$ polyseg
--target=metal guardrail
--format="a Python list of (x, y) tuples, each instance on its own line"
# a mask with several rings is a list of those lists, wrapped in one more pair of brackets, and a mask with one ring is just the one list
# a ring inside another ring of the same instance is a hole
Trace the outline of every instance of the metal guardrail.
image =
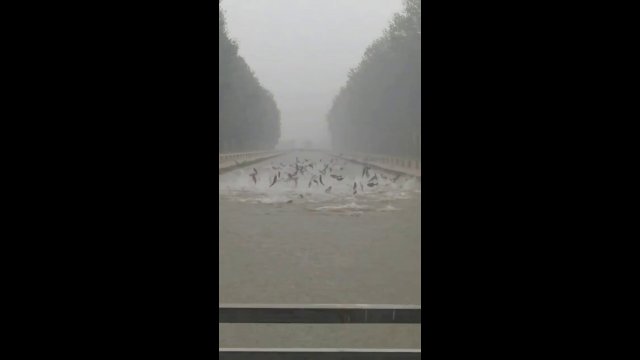
[(421, 159), (414, 159), (402, 158), (390, 156), (369, 154), (361, 154), (354, 154), (357, 156), (363, 158), (364, 161), (375, 162), (382, 164), (397, 166), (403, 168), (414, 169), (421, 170)]
[(389, 324), (393, 323), (400, 324), (421, 324), (421, 307), (410, 305), (335, 305), (331, 304), (307, 305), (290, 305), (272, 304), (268, 305), (250, 304), (220, 304), (219, 309), (219, 323), (295, 323), (318, 324)]
[(249, 152), (237, 153), (219, 154), (219, 163), (222, 163), (232, 161), (239, 161), (237, 162), (253, 159), (257, 157), (261, 157), (263, 155), (267, 156), (272, 154), (276, 154), (280, 152), (274, 151), (260, 151), (256, 152)]
[[(285, 323), (294, 324), (421, 324), (421, 306), (407, 305), (286, 305), (232, 304), (219, 304), (219, 323), (262, 323), (281, 324)], [(273, 359), (284, 360), (294, 359), (327, 360), (343, 359), (348, 360), (416, 360), (421, 358), (421, 349), (334, 349), (330, 348), (316, 349), (307, 348), (303, 349), (293, 348), (284, 349), (244, 348), (219, 348), (219, 358), (226, 360), (269, 360)]]
[[(421, 159), (411, 159), (382, 155), (358, 153), (354, 153), (352, 154), (342, 154), (356, 159), (353, 160), (358, 160), (384, 166), (396, 167), (400, 169), (414, 170), (421, 171)], [(219, 164), (238, 162), (239, 163), (250, 161), (283, 153), (288, 151), (260, 151), (256, 152), (233, 153), (225, 154), (219, 154)], [(320, 152), (325, 150), (316, 150)]]
[(339, 153), (338, 156), (351, 161), (359, 162), (368, 164), (387, 170), (405, 173), (417, 177), (421, 177), (421, 159), (413, 159), (401, 158), (383, 155), (378, 155), (358, 153)]
[(285, 153), (287, 151), (260, 151), (256, 152), (233, 153), (225, 154), (219, 154), (219, 171), (225, 171), (246, 163), (269, 158)]

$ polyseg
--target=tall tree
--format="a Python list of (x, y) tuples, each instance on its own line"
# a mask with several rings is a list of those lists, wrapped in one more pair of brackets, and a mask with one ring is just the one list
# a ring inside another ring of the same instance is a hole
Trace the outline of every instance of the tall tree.
[(377, 153), (390, 155), (415, 157), (420, 156), (417, 134), (420, 134), (421, 104), (421, 0), (404, 0), (404, 10), (395, 16), (380, 38), (376, 40), (367, 48), (359, 65), (350, 71), (348, 81), (335, 98), (332, 107), (327, 116), (334, 149), (341, 151), (351, 151)]
[(228, 36), (225, 18), (219, 1), (219, 142), (219, 152), (241, 152), (273, 149), (279, 140), (280, 134), (280, 113), (272, 94), (262, 86), (253, 72), (243, 58), (238, 55), (238, 44)]

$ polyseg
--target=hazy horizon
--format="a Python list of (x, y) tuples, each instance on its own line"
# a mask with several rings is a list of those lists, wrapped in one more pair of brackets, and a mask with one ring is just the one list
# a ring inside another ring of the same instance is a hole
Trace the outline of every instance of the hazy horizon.
[(298, 144), (306, 140), (313, 141), (315, 146), (330, 148), (330, 138), (325, 117), (331, 107), (333, 99), (347, 80), (348, 71), (358, 65), (367, 47), (381, 35), (390, 22), (394, 14), (402, 10), (402, 0), (222, 0), (221, 5), (224, 10), (230, 37), (238, 42), (239, 52), (254, 72), (263, 86), (273, 93), (281, 114), (281, 141), (296, 140)]

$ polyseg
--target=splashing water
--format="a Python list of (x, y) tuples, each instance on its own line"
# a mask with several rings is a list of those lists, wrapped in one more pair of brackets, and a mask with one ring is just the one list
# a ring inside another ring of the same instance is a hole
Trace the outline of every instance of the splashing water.
[[(370, 203), (409, 199), (420, 193), (420, 181), (410, 176), (401, 175), (370, 167), (367, 174), (363, 175), (364, 165), (319, 153), (293, 153), (235, 170), (220, 176), (219, 192), (222, 197), (235, 201), (256, 204), (307, 204), (306, 210), (315, 212), (336, 213), (357, 216), (367, 211), (395, 211), (399, 209), (389, 204), (380, 208), (372, 206)], [(322, 206), (308, 206), (314, 204), (326, 204)], [(298, 171), (296, 171), (296, 157), (298, 161)], [(251, 174), (255, 174), (255, 183)]]

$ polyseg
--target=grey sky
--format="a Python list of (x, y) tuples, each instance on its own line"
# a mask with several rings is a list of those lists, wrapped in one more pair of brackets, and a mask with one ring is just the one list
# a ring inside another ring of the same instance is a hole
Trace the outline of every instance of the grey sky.
[(330, 108), (334, 97), (346, 82), (348, 71), (359, 63), (367, 46), (380, 36), (392, 18), (393, 14), (402, 10), (402, 0), (223, 0), (221, 4), (225, 12), (230, 37), (239, 42), (239, 53), (254, 71), (263, 86), (273, 93), (281, 113), (282, 134), (281, 140), (295, 139), (299, 141), (308, 139), (320, 146), (329, 147), (329, 136), (326, 124), (326, 115)]

